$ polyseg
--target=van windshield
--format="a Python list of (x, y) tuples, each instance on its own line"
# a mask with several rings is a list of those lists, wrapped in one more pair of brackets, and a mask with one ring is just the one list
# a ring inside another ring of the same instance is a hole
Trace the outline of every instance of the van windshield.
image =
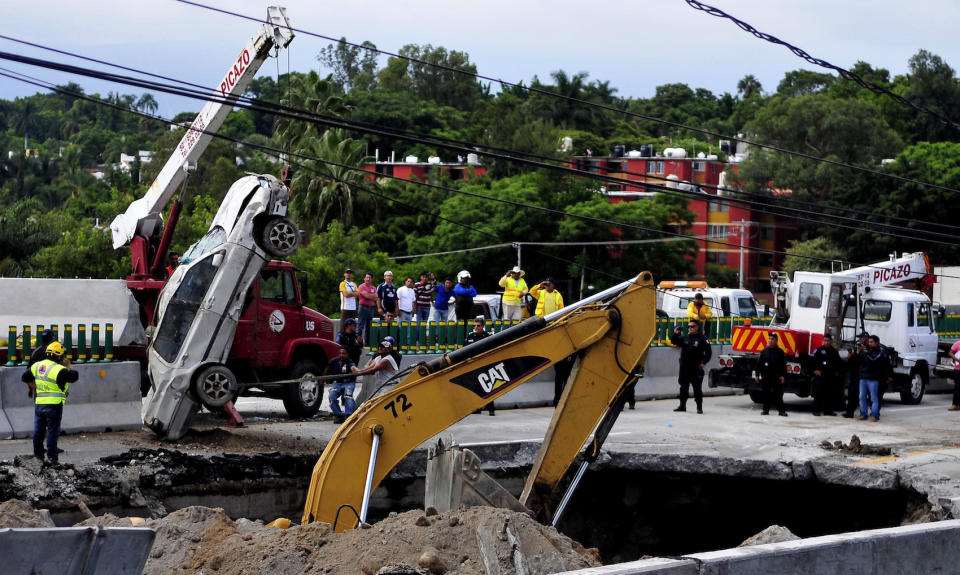
[(738, 312), (741, 317), (759, 317), (753, 297), (738, 297), (737, 300), (739, 312)]

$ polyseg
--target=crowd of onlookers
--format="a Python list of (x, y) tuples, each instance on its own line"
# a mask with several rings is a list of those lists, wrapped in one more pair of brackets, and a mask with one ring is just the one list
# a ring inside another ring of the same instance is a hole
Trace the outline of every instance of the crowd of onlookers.
[[(359, 285), (354, 281), (352, 268), (347, 268), (339, 286), (341, 330), (335, 339), (341, 347), (340, 355), (330, 361), (324, 375), (344, 375), (329, 386), (329, 398), (335, 421), (341, 422), (355, 410), (356, 406), (372, 395), (399, 371), (401, 359), (396, 340), (389, 335), (378, 342), (377, 355), (362, 369), (357, 368), (366, 341), (372, 337), (371, 325), (375, 317), (388, 324), (394, 321), (441, 322), (451, 321), (451, 302), (456, 319), (467, 323), (472, 319), (472, 330), (464, 334), (464, 345), (470, 345), (488, 336), (485, 316), (474, 314), (474, 300), (477, 296), (470, 272), (462, 269), (454, 278), (447, 275), (441, 283), (435, 274), (425, 270), (417, 281), (409, 275), (400, 287), (395, 286), (393, 272), (388, 270), (383, 273), (383, 282), (374, 286), (372, 273), (365, 272)], [(515, 266), (501, 277), (498, 284), (503, 290), (501, 301), (501, 316), (503, 320), (517, 321), (535, 315), (546, 316), (564, 307), (563, 299), (550, 277), (528, 288), (522, 268)], [(361, 390), (362, 397), (354, 398), (356, 375), (371, 375)], [(488, 407), (490, 414), (494, 414), (492, 402)]]

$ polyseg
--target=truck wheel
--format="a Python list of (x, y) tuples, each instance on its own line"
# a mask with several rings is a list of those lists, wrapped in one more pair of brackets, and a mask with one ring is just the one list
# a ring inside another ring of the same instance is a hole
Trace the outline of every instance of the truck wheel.
[(227, 367), (220, 365), (212, 365), (201, 370), (196, 377), (193, 384), (193, 392), (202, 405), (212, 411), (220, 409), (228, 402), (233, 400), (236, 396), (238, 387), (235, 375)]
[(299, 244), (300, 238), (298, 227), (291, 219), (284, 217), (277, 217), (269, 220), (264, 224), (259, 236), (259, 243), (262, 249), (271, 257), (284, 258), (295, 252)]
[[(313, 416), (320, 408), (323, 398), (323, 386), (321, 382), (314, 380), (304, 380), (297, 382), (288, 383), (284, 386), (283, 395), (283, 404), (289, 416), (295, 418), (304, 418)], [(303, 359), (296, 362), (290, 372), (291, 379), (300, 379), (307, 375), (322, 376), (322, 369), (312, 360)]]
[(749, 391), (749, 396), (751, 400), (755, 403), (759, 404), (763, 404), (764, 400), (764, 395), (762, 391)]
[(907, 386), (900, 391), (901, 402), (905, 404), (919, 404), (922, 400), (929, 377), (927, 366), (918, 364), (910, 375), (910, 379)]

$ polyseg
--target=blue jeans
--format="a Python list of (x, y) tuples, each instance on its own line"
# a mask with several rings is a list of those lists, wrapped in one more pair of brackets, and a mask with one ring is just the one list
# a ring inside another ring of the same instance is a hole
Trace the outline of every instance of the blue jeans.
[(63, 404), (52, 405), (48, 404), (36, 404), (35, 409), (35, 428), (33, 438), (33, 445), (34, 455), (39, 459), (44, 458), (44, 440), (46, 440), (46, 454), (50, 460), (56, 462), (58, 458), (58, 439), (60, 431), (63, 408)]
[(416, 317), (418, 322), (423, 323), (427, 322), (429, 320), (431, 309), (430, 307), (418, 307), (416, 310)]
[(413, 317), (413, 312), (403, 311), (405, 310), (399, 310), (398, 312), (400, 321), (412, 321)]
[(358, 317), (359, 321), (358, 332), (364, 340), (365, 346), (369, 347), (371, 344), (375, 345), (379, 342), (370, 342), (370, 329), (372, 320), (376, 312), (376, 306), (359, 305)]
[(864, 417), (868, 415), (867, 408), (867, 395), (869, 395), (871, 402), (871, 410), (869, 415), (874, 418), (879, 418), (880, 403), (879, 392), (879, 380), (874, 380), (860, 379), (859, 397), (860, 413)]
[[(348, 383), (335, 382), (330, 387), (328, 396), (332, 413), (337, 417), (342, 417), (351, 415), (356, 409), (355, 401), (353, 397), (355, 386), (355, 382), (346, 382)], [(343, 410), (341, 410), (340, 401), (341, 396), (343, 399)]]

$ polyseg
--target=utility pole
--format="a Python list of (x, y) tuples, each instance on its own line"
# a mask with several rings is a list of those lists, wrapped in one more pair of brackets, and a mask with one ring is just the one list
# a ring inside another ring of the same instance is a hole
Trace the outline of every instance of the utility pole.
[(522, 270), (521, 261), (521, 244), (518, 242), (516, 242), (512, 244), (515, 249), (516, 249), (517, 255), (517, 267), (521, 267)]
[(739, 271), (739, 288), (744, 290), (745, 282), (745, 242), (748, 240), (745, 232), (748, 222), (741, 218), (740, 229), (740, 248)]

